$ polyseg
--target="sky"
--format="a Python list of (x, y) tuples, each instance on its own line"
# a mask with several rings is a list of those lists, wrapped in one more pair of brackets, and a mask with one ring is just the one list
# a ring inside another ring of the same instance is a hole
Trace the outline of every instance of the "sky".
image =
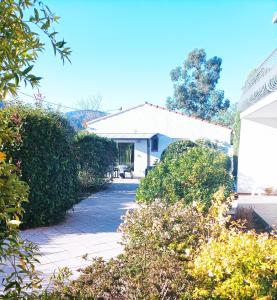
[[(173, 87), (169, 74), (170, 70), (183, 63), (189, 52), (195, 48), (205, 48), (208, 57), (219, 56), (223, 59), (221, 78), (217, 87), (225, 91), (225, 96), (233, 102), (239, 101), (242, 87), (248, 74), (268, 56), (276, 46), (277, 34), (277, 24), (272, 24), (272, 18), (277, 9), (277, 0), (118, 0), (43, 0), (61, 18), (59, 24), (54, 27), (68, 43), (72, 50), (71, 63), (63, 64), (53, 53), (50, 45), (46, 45), (46, 51), (41, 55), (35, 68), (36, 74), (43, 77), (39, 91), (50, 101), (78, 109), (78, 101), (98, 95), (102, 96), (102, 110), (112, 110), (121, 107), (126, 108), (146, 102), (164, 106), (167, 97), (173, 95)], [(29, 94), (34, 92), (27, 90)]]

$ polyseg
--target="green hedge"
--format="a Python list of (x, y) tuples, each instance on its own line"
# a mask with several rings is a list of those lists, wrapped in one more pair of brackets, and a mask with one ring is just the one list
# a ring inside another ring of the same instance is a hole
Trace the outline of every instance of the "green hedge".
[(16, 163), (21, 166), (22, 174), (22, 179), (30, 186), (29, 202), (24, 205), (25, 212), (23, 220), (23, 227), (30, 227), (50, 225), (61, 221), (64, 217), (67, 210), (71, 208), (76, 201), (78, 189), (77, 168), (74, 145), (74, 132), (65, 119), (60, 115), (53, 112), (40, 109), (35, 109), (23, 107), (14, 107), (6, 110), (6, 113), (11, 115), (14, 122), (9, 125), (12, 126), (16, 123), (20, 123), (20, 137), (8, 150)]
[(117, 150), (116, 143), (111, 140), (106, 138), (100, 137), (94, 134), (79, 133), (76, 137), (75, 141), (75, 145), (77, 154), (78, 168), (78, 172), (81, 189), (84, 191), (90, 191), (99, 189), (109, 179), (105, 176), (110, 169), (115, 163), (117, 158)]
[(189, 148), (184, 155), (171, 159), (170, 158), (160, 162), (146, 177), (142, 179), (136, 195), (137, 201), (149, 203), (158, 198), (168, 203), (173, 203), (182, 199), (187, 204), (197, 200), (203, 202), (207, 207), (210, 205), (213, 194), (222, 186), (226, 186), (226, 196), (232, 191), (232, 180), (229, 174), (230, 158), (221, 151), (202, 145)]

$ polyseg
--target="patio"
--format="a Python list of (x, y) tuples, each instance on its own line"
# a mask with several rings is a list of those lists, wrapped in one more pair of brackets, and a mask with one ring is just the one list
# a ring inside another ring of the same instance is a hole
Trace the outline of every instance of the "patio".
[[(37, 266), (37, 270), (43, 273), (43, 278), (48, 278), (56, 269), (68, 266), (73, 272), (75, 278), (78, 274), (77, 270), (81, 267), (84, 267), (90, 263), (89, 260), (97, 256), (101, 256), (106, 260), (121, 253), (123, 247), (119, 244), (121, 236), (117, 231), (118, 227), (121, 222), (121, 216), (125, 214), (128, 209), (132, 209), (137, 205), (134, 203), (135, 195), (135, 191), (138, 185), (138, 180), (134, 179), (116, 179), (107, 189), (92, 195), (74, 206), (73, 210), (69, 211), (66, 220), (60, 224), (49, 227), (44, 227), (22, 231), (21, 237), (35, 243), (39, 246), (41, 253), (40, 262), (42, 263)], [(87, 255), (87, 261), (82, 257)]]

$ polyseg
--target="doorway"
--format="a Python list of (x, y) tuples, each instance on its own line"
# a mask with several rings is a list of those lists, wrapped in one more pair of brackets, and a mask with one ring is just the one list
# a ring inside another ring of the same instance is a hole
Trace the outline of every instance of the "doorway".
[(134, 143), (118, 143), (118, 164), (121, 165), (125, 165), (133, 171), (134, 171)]

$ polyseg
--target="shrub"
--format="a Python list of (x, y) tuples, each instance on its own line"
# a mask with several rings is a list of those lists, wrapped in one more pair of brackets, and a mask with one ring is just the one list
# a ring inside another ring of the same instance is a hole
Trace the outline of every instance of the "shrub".
[(187, 150), (186, 154), (181, 156), (176, 159), (167, 159), (158, 164), (146, 177), (142, 179), (136, 195), (138, 202), (144, 202), (148, 203), (153, 201), (158, 198), (169, 203), (173, 203), (182, 199), (185, 204), (189, 204), (195, 200), (199, 200), (209, 207), (213, 194), (222, 186), (226, 186), (226, 197), (232, 191), (232, 180), (229, 174), (229, 159), (227, 155), (215, 149), (200, 145)]
[(212, 237), (218, 237), (223, 229), (227, 220), (224, 216), (227, 208), (227, 204), (222, 205), (224, 192), (220, 191), (216, 195), (214, 203), (208, 214), (204, 213), (201, 202), (185, 207), (181, 201), (171, 205), (159, 201), (155, 201), (148, 205), (143, 204), (136, 209), (127, 213), (120, 228), (123, 238), (124, 252), (117, 257), (106, 262), (100, 258), (94, 259), (91, 265), (83, 270), (80, 277), (68, 284), (59, 280), (62, 276), (57, 276), (57, 281), (55, 287), (56, 296), (61, 295), (66, 298), (74, 297), (78, 299), (86, 298), (97, 299), (190, 299), (194, 288), (194, 279), (190, 273), (192, 263), (194, 257), (202, 243), (206, 243)]
[(102, 186), (108, 180), (106, 174), (111, 168), (115, 163), (117, 156), (117, 150), (116, 143), (111, 140), (106, 138), (100, 137), (94, 134), (89, 134), (81, 133), (76, 136), (75, 143), (77, 154), (78, 168), (80, 185), (83, 190), (95, 190)]
[(73, 206), (77, 198), (77, 168), (74, 149), (74, 132), (65, 119), (58, 114), (53, 112), (40, 109), (35, 109), (23, 107), (13, 107), (6, 110), (6, 114), (12, 114), (16, 120), (20, 120), (21, 124), (20, 130), (21, 142), (8, 147), (9, 152), (17, 164), (21, 164), (22, 174), (22, 179), (30, 186), (29, 202), (24, 204), (25, 213), (23, 219), (23, 227), (29, 227), (49, 225), (61, 221), (65, 215), (67, 210)]
[(276, 284), (277, 272), (277, 241), (275, 237), (263, 234), (259, 235), (251, 231), (241, 231), (241, 224), (234, 224), (229, 228), (230, 218), (225, 216), (232, 199), (225, 201), (224, 196), (224, 190), (220, 189), (214, 196), (212, 205), (206, 213), (201, 203), (196, 202), (186, 207), (180, 202), (170, 205), (157, 200), (148, 205), (143, 204), (136, 209), (127, 213), (120, 228), (123, 238), (124, 252), (116, 258), (106, 261), (101, 258), (94, 258), (91, 265), (81, 270), (81, 274), (79, 278), (68, 283), (67, 277), (69, 269), (64, 269), (56, 279), (52, 296), (68, 299), (193, 299), (199, 300), (204, 299), (276, 299), (277, 288)]
[(176, 141), (168, 145), (168, 146), (163, 152), (161, 155), (161, 160), (163, 161), (167, 159), (172, 159), (177, 158), (182, 155), (186, 153), (188, 149), (189, 149), (196, 146), (196, 143), (193, 142), (189, 140), (178, 140), (180, 141)]
[(194, 142), (190, 140), (179, 140), (172, 143), (168, 145), (168, 146), (163, 152), (161, 156), (161, 160), (172, 159), (176, 159), (183, 155), (185, 155), (187, 151), (191, 148), (198, 146), (205, 146), (216, 150), (220, 150), (224, 152), (225, 148), (219, 143), (211, 141), (207, 139), (199, 139)]
[(78, 299), (84, 297), (95, 299), (101, 298), (108, 299), (177, 299), (193, 287), (186, 276), (188, 263), (191, 259), (190, 252), (207, 233), (211, 225), (203, 226), (203, 215), (197, 205), (184, 208), (183, 204), (179, 202), (171, 206), (159, 201), (155, 201), (149, 205), (142, 205), (137, 209), (126, 214), (120, 229), (123, 235), (124, 253), (116, 258), (106, 262), (100, 258), (95, 259), (90, 266), (82, 270), (81, 276), (68, 285), (61, 283), (56, 286), (56, 293), (67, 297), (72, 296)]
[(193, 293), (194, 299), (277, 299), (277, 240), (265, 234), (257, 234), (251, 231), (244, 233), (237, 230), (233, 229), (228, 231), (224, 231), (219, 237), (212, 239), (201, 247), (199, 253), (194, 260), (192, 274), (196, 280), (196, 287)]
[(27, 184), (20, 180), (20, 172), (19, 167), (11, 163), (11, 158), (6, 155), (3, 151), (7, 146), (12, 144), (19, 136), (17, 126), (12, 129), (9, 126), (10, 122), (14, 122), (13, 117), (7, 116), (0, 110), (0, 275), (1, 279), (0, 298), (9, 299), (19, 299), (30, 289), (34, 290), (39, 285), (39, 279), (34, 269), (35, 256), (37, 253), (37, 248), (31, 243), (27, 241), (23, 241), (18, 234), (18, 228), (24, 212), (22, 204), (27, 201), (28, 193), (28, 188)]

